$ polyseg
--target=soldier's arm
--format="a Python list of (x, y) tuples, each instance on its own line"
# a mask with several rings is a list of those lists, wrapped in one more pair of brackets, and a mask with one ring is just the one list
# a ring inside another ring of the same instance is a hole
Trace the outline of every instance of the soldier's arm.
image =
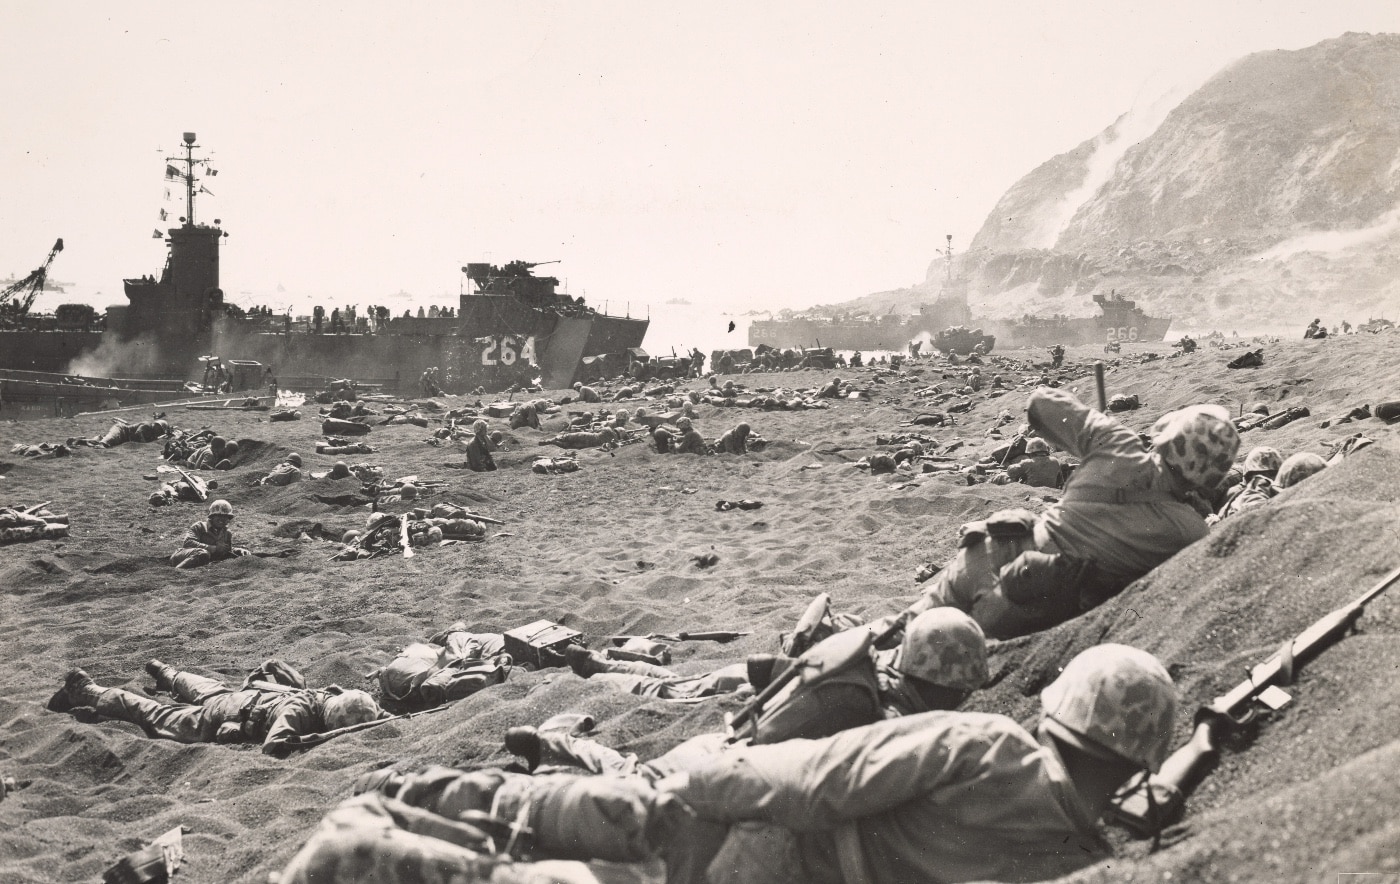
[(659, 783), (657, 788), (674, 792), (703, 819), (725, 822), (756, 820), (771, 822), (796, 831), (825, 831), (851, 820), (884, 813), (914, 799), (940, 800), (946, 793), (968, 783), (981, 773), (981, 760), (990, 745), (983, 732), (982, 719), (994, 718), (963, 713), (934, 712), (885, 721), (818, 740), (792, 740), (769, 746), (752, 746), (717, 756), (711, 764)]
[(208, 542), (208, 537), (203, 528), (201, 523), (197, 523), (189, 528), (186, 533), (183, 541), (182, 548), (195, 548), (207, 550), (214, 550), (215, 544)]
[(314, 691), (304, 691), (280, 705), (264, 739), (262, 749), (263, 753), (283, 758), (291, 751), (288, 742), (289, 738), (317, 733), (323, 731), (323, 723)]
[(1080, 458), (1086, 457), (1095, 450), (1110, 444), (1128, 444), (1136, 440), (1136, 434), (1111, 418), (1084, 405), (1072, 394), (1056, 388), (1040, 387), (1031, 396), (1027, 406), (1029, 424), (1042, 436), (1057, 446)]

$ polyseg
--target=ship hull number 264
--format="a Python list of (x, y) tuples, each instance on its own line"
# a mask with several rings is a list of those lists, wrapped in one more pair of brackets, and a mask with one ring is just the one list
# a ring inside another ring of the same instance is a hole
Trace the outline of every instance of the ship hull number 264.
[(532, 365), (537, 364), (535, 336), (522, 337), (507, 335), (491, 337), (485, 340), (481, 361), (483, 366), (494, 366), (499, 365), (512, 366), (520, 360)]

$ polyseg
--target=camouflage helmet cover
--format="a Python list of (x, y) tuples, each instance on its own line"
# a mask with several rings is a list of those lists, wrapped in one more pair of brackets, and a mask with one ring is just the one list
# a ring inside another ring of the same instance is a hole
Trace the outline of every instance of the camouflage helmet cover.
[(1047, 441), (1042, 438), (1036, 437), (1028, 440), (1026, 445), (1025, 452), (1027, 455), (1050, 454), (1050, 447)]
[(1242, 472), (1246, 475), (1255, 472), (1265, 472), (1278, 471), (1283, 461), (1281, 454), (1277, 449), (1265, 446), (1255, 446), (1248, 454), (1243, 464)]
[(1163, 416), (1152, 426), (1151, 435), (1154, 447), (1164, 463), (1179, 473), (1190, 485), (1203, 490), (1213, 490), (1233, 466), (1233, 460), (1240, 444), (1239, 436), (1225, 409), (1217, 405), (1195, 405), (1180, 409)]
[(363, 690), (353, 689), (329, 696), (325, 701), (323, 708), (323, 720), (327, 731), (375, 720), (381, 716), (382, 711), (370, 694)]
[(1310, 452), (1298, 452), (1288, 458), (1279, 468), (1277, 479), (1278, 485), (1282, 488), (1288, 488), (1326, 468), (1327, 462), (1320, 456)]
[(971, 691), (983, 687), (989, 677), (984, 633), (980, 626), (964, 612), (952, 607), (939, 607), (920, 613), (906, 628), (899, 655), (897, 668), (904, 674), (951, 689)]
[(1159, 661), (1147, 652), (1121, 644), (1102, 644), (1082, 652), (1068, 663), (1058, 678), (1042, 691), (1043, 727), (1053, 735), (1092, 755), (1113, 755), (1156, 772), (1168, 755), (1177, 706), (1176, 692), (1172, 680)]
[(218, 515), (233, 516), (233, 511), (231, 504), (226, 500), (214, 500), (209, 506), (208, 515)]

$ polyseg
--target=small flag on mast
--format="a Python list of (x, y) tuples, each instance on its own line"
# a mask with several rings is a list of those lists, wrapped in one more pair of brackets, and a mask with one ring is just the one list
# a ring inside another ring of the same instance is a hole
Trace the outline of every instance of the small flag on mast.
[(175, 167), (168, 164), (166, 168), (166, 178), (176, 178), (181, 177), (181, 172)]
[(158, 239), (163, 238), (162, 233), (157, 229), (153, 231), (153, 237)]

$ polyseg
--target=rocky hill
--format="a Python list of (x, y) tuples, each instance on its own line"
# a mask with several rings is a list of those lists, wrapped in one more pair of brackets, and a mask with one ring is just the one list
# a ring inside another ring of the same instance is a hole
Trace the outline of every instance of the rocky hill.
[[(1024, 313), (1092, 315), (1092, 294), (1114, 290), (1140, 301), (1151, 313), (1173, 315), (1176, 327), (1292, 328), (1317, 314), (1329, 324), (1400, 313), (1400, 55), (1400, 35), (1347, 34), (1302, 50), (1257, 52), (1225, 68), (1175, 106), (1134, 109), (1076, 149), (1050, 159), (1015, 183), (999, 201), (954, 270), (968, 282), (972, 307), (979, 316), (1008, 317)], [(930, 300), (944, 285), (945, 261), (935, 257), (922, 287), (858, 299), (881, 310)]]

